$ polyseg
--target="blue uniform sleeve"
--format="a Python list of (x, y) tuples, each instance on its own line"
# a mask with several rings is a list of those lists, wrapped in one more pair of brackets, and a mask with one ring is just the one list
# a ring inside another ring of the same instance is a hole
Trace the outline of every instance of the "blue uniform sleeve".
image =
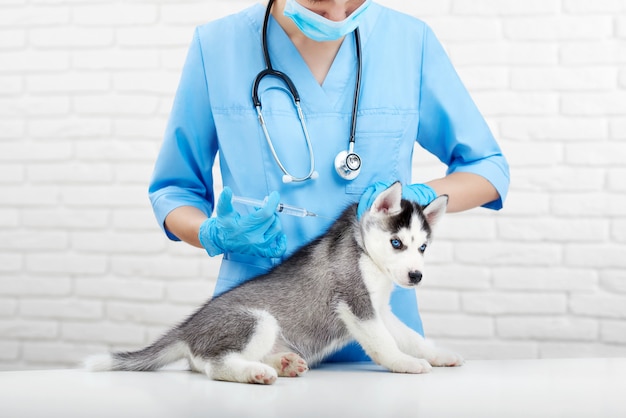
[(166, 216), (174, 209), (181, 206), (194, 206), (211, 216), (214, 203), (212, 169), (217, 150), (217, 141), (207, 85), (200, 39), (196, 30), (188, 52), (160, 151), (154, 169), (149, 188), (149, 197), (157, 220), (170, 239), (179, 240), (176, 236), (165, 230), (164, 223)]
[(419, 105), (420, 118), (417, 141), (426, 149), (438, 157), (448, 168), (447, 173), (466, 172), (477, 174), (487, 179), (498, 191), (500, 198), (483, 206), (492, 209), (501, 209), (507, 194), (509, 185), (509, 166), (483, 117), (464, 86), (445, 51), (430, 28), (426, 27), (424, 36), (420, 106)]

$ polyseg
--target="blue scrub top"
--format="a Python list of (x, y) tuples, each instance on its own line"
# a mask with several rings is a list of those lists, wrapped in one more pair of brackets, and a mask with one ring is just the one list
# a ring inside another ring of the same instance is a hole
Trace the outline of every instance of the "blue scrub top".
[[(283, 184), (281, 171), (267, 146), (251, 97), (252, 84), (258, 72), (265, 68), (261, 44), (261, 34), (265, 6), (257, 4), (238, 13), (198, 27), (191, 43), (148, 194), (161, 227), (168, 213), (179, 206), (195, 206), (211, 216), (215, 201), (212, 168), (218, 154), (223, 185), (230, 187), (236, 195), (262, 199), (275, 189), (280, 192), (282, 202), (302, 207), (330, 219), (336, 218), (347, 205), (357, 201), (366, 187), (377, 181), (410, 183), (414, 143), (418, 143), (448, 166), (448, 173), (467, 172), (478, 174), (491, 181), (501, 198), (484, 206), (494, 209), (501, 208), (509, 186), (509, 167), (487, 125), (458, 76), (444, 50), (428, 26), (420, 20), (377, 4), (369, 7), (360, 26), (363, 69), (355, 148), (363, 162), (361, 173), (355, 180), (347, 181), (336, 175), (334, 157), (348, 146), (357, 63), (353, 35), (346, 36), (323, 84), (317, 82), (292, 42), (274, 19), (270, 18), (268, 30), (268, 48), (274, 68), (287, 74), (298, 89), (312, 144), (319, 178), (301, 183)], [(296, 176), (307, 175), (309, 168), (309, 156), (292, 100), (284, 84), (267, 76), (260, 84), (259, 93), (267, 126), (277, 152), (288, 171)], [(221, 292), (265, 271), (282, 260), (225, 253), (215, 292)], [(288, 240), (287, 255), (325, 230), (331, 221), (321, 218), (301, 218), (282, 216), (281, 221)], [(413, 329), (422, 331), (413, 291), (393, 292), (392, 309)], [(166, 230), (169, 239), (179, 239)]]

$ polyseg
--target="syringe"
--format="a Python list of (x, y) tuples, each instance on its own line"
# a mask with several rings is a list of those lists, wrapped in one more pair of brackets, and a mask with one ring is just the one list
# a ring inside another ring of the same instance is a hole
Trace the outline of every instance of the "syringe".
[[(304, 217), (311, 216), (316, 217), (316, 214), (307, 210), (303, 208), (292, 206), (281, 203), (279, 203), (276, 209), (276, 212), (281, 213), (288, 215), (300, 217)], [(263, 201), (251, 198), (235, 196), (232, 196), (232, 202), (242, 204), (259, 208), (264, 205), (265, 201)]]

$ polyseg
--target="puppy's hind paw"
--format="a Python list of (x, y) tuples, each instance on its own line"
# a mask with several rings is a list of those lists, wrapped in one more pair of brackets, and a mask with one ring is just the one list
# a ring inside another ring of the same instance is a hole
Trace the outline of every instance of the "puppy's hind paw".
[(259, 365), (248, 369), (248, 377), (247, 381), (248, 383), (269, 385), (274, 383), (277, 378), (277, 374), (275, 370), (265, 365)]
[(298, 354), (292, 353), (285, 353), (280, 359), (281, 365), (279, 371), (278, 369), (279, 376), (290, 377), (295, 377), (300, 376), (308, 371), (308, 366), (305, 360), (301, 358)]
[(428, 360), (431, 365), (437, 367), (455, 367), (462, 366), (465, 362), (462, 356), (452, 351), (443, 349), (437, 349), (433, 356), (430, 358)]
[(305, 360), (301, 358), (298, 354), (291, 352), (283, 352), (281, 353), (277, 353), (271, 354), (264, 358), (263, 362), (274, 368), (280, 377), (294, 377), (301, 376), (309, 370), (308, 366)]

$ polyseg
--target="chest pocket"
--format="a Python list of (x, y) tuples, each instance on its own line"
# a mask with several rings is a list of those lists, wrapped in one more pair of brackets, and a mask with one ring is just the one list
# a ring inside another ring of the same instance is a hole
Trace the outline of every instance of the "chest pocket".
[(405, 183), (411, 179), (412, 156), (417, 130), (417, 116), (412, 114), (393, 112), (369, 114), (365, 111), (363, 115), (359, 114), (355, 145), (355, 152), (361, 156), (362, 162), (361, 172), (357, 178), (346, 185), (346, 192), (350, 194), (362, 194), (366, 188), (376, 181), (392, 182), (398, 180)]

